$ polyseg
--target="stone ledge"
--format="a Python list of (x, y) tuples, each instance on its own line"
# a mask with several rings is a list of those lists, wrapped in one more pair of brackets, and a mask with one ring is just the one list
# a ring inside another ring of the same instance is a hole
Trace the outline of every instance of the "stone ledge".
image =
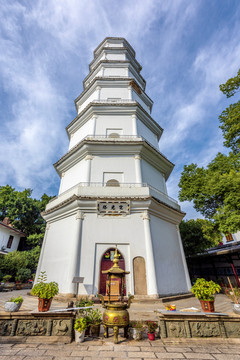
[(160, 332), (160, 336), (162, 339), (167, 338), (232, 338), (240, 338), (240, 317), (237, 315), (230, 316), (226, 314), (212, 313), (193, 313), (185, 314), (176, 312), (162, 313), (164, 312), (154, 311), (159, 315)]
[(43, 313), (35, 312), (19, 312), (15, 313), (0, 313), (0, 341), (5, 338), (13, 338), (17, 340), (19, 336), (22, 340), (24, 337), (28, 337), (32, 339), (38, 339), (38, 341), (47, 341), (48, 337), (52, 339), (52, 341), (58, 341), (55, 339), (62, 339), (61, 342), (71, 342), (73, 337), (73, 325), (74, 321), (75, 313), (71, 312), (56, 313), (50, 312), (41, 312)]

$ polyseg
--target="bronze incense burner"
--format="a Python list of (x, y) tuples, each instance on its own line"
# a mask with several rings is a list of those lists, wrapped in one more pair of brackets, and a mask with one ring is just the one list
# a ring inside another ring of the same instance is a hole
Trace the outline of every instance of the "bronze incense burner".
[[(116, 246), (114, 258), (113, 262), (114, 264), (110, 269), (101, 272), (107, 274), (108, 278), (108, 302), (104, 303), (104, 297), (100, 294), (99, 297), (103, 306), (107, 310), (104, 310), (103, 315), (103, 325), (105, 330), (104, 337), (108, 337), (108, 332), (109, 328), (113, 328), (114, 336), (114, 343), (118, 344), (118, 338), (119, 328), (124, 328), (124, 337), (128, 337), (129, 318), (129, 314), (127, 310), (129, 308), (134, 297), (130, 296), (128, 300), (128, 304), (124, 303), (124, 283), (125, 275), (129, 273), (119, 267), (118, 264), (119, 258), (118, 260), (117, 246)], [(115, 302), (111, 302), (111, 279), (116, 278), (120, 280), (120, 301)]]

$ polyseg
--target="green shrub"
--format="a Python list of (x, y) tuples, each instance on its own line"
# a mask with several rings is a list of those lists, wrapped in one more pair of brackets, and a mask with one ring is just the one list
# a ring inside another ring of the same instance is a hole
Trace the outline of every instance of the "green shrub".
[(11, 275), (6, 275), (3, 277), (3, 281), (4, 283), (9, 281), (12, 277)]
[(31, 294), (43, 299), (50, 299), (57, 295), (59, 291), (58, 286), (59, 285), (55, 282), (51, 282), (47, 283), (47, 279), (46, 272), (41, 272), (40, 276), (38, 278), (37, 282), (34, 286), (31, 291)]
[(145, 324), (147, 328), (147, 332), (151, 334), (154, 333), (155, 333), (156, 329), (158, 328), (158, 324), (157, 322), (148, 320), (148, 321), (145, 322)]
[(11, 297), (8, 301), (8, 302), (21, 303), (23, 302), (23, 298), (21, 296), (14, 298), (15, 297)]
[(29, 251), (15, 251), (11, 252), (6, 255), (0, 255), (0, 272), (2, 272), (4, 277), (4, 275), (11, 275), (14, 279), (17, 275), (17, 272), (21, 269), (30, 269), (31, 273), (34, 273), (36, 270), (40, 254), (40, 248), (41, 247), (37, 246), (36, 247)]
[(220, 285), (219, 285), (212, 281), (208, 281), (203, 278), (198, 278), (193, 286), (192, 285), (191, 291), (199, 300), (210, 301), (214, 300), (214, 296), (212, 296), (216, 293), (219, 293), (221, 289)]
[(87, 327), (87, 322), (85, 317), (80, 317), (76, 319), (74, 325), (74, 329), (80, 333), (84, 331)]
[(89, 309), (89, 311), (87, 313), (85, 317), (87, 321), (88, 324), (95, 325), (100, 324), (102, 319), (102, 314), (100, 310), (98, 309)]
[(20, 268), (17, 273), (15, 279), (17, 281), (23, 282), (27, 282), (30, 279), (31, 275), (31, 270), (26, 268)]

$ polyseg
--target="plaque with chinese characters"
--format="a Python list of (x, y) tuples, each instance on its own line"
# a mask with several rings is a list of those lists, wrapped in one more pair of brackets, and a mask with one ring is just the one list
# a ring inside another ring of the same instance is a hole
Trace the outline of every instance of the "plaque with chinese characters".
[(126, 202), (116, 201), (99, 201), (98, 204), (98, 214), (105, 215), (124, 215), (129, 214), (130, 208), (130, 203), (125, 201)]

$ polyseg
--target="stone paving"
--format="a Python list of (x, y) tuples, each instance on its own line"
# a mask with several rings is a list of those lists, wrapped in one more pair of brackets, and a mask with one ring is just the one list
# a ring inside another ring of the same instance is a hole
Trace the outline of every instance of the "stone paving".
[(106, 340), (87, 340), (80, 344), (73, 343), (69, 344), (60, 344), (20, 343), (10, 344), (0, 343), (0, 360), (68, 360), (78, 360), (82, 359), (86, 360), (102, 358), (105, 360), (132, 359), (130, 360), (173, 359), (189, 359), (230, 360), (235, 360), (240, 359), (240, 340), (222, 339), (219, 341), (214, 340), (207, 341), (204, 339), (180, 341), (175, 340), (169, 341), (163, 341), (159, 339), (151, 342), (147, 340), (139, 341), (128, 341), (124, 339), (120, 339), (120, 343), (116, 345), (111, 341), (114, 340), (110, 338)]
[[(99, 338), (95, 340), (91, 338), (87, 338), (82, 344), (75, 344), (74, 342), (70, 344), (38, 343), (39, 339), (28, 338), (7, 340), (2, 337), (0, 339), (0, 360), (63, 360), (68, 359), (72, 360), (105, 358), (103, 360), (132, 359), (193, 359), (240, 360), (240, 339), (222, 339), (212, 338), (204, 339), (200, 338), (188, 339), (157, 339), (151, 343), (147, 338), (142, 341), (127, 340), (119, 336), (119, 344), (114, 345), (112, 333), (108, 339)], [(142, 302), (131, 304), (130, 313), (130, 319), (157, 319), (154, 309), (164, 309), (164, 305), (159, 301), (152, 302)], [(8, 293), (0, 293), (0, 312), (3, 311), (3, 304), (9, 297), (23, 295), (24, 301), (21, 311), (33, 311), (37, 310), (37, 299), (27, 295), (28, 290), (21, 290)], [(219, 294), (216, 298), (216, 311), (223, 312), (232, 313), (232, 305), (230, 300), (223, 295)], [(178, 309), (195, 306), (200, 309), (199, 302), (194, 298), (174, 301)], [(67, 302), (53, 301), (51, 309), (66, 307)]]
[[(164, 305), (160, 299), (158, 300), (146, 301), (141, 301), (132, 303), (129, 310), (130, 318), (133, 320), (157, 320), (157, 317), (153, 310), (161, 309), (163, 310), (165, 309)], [(20, 312), (27, 311), (37, 311), (38, 298), (31, 296), (27, 295), (31, 290), (14, 290), (14, 291), (3, 293), (5, 292), (0, 292), (0, 313), (4, 310), (4, 302), (13, 296), (15, 297), (20, 295), (23, 297), (24, 301), (21, 307)], [(232, 301), (223, 294), (217, 294), (215, 302), (215, 308), (217, 312), (227, 313), (230, 314), (234, 314), (232, 308)], [(176, 304), (177, 310), (185, 308), (194, 307), (200, 309), (200, 302), (194, 297), (185, 299), (175, 300), (172, 303)], [(52, 300), (51, 310), (67, 307), (67, 300), (61, 301), (54, 299)], [(101, 310), (103, 310), (102, 305), (94, 305)]]

